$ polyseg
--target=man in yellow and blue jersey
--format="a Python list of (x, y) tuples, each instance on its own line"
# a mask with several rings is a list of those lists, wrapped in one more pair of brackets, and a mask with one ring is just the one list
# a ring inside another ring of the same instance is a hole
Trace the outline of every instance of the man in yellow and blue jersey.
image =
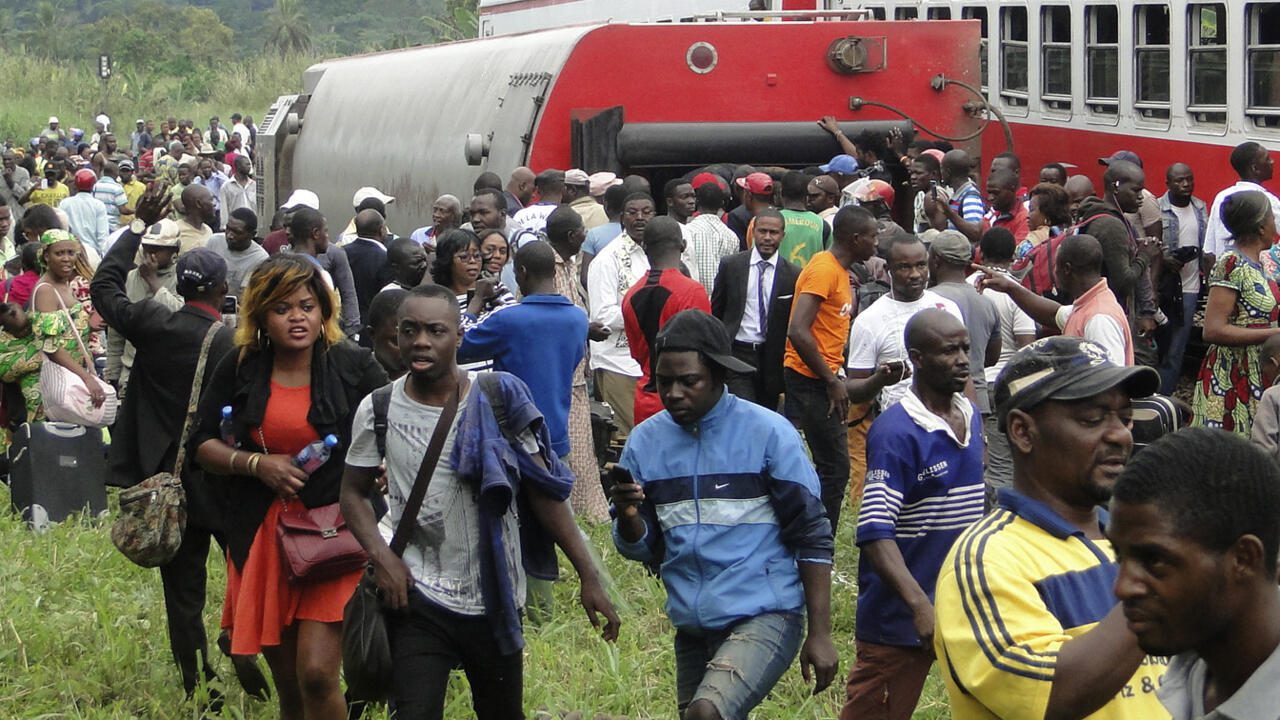
[(996, 511), (960, 535), (944, 563), (937, 582), (935, 648), (955, 720), (1071, 718), (1098, 720), (1151, 720), (1169, 717), (1156, 695), (1167, 660), (1148, 657), (1129, 628), (1112, 592), (1118, 572), (1114, 551), (1105, 535), (1107, 516), (1102, 508), (1132, 451), (1130, 399), (1149, 395), (1159, 387), (1159, 375), (1151, 368), (1116, 366), (1101, 346), (1081, 338), (1055, 337), (1035, 342), (1015, 354), (997, 379), (995, 399), (1000, 432), (1006, 432), (1013, 454), (1014, 484), (1000, 492)]

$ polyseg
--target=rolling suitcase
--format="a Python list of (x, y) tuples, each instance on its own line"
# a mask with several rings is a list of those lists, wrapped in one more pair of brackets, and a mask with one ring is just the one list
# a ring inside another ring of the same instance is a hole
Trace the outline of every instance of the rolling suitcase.
[(1174, 398), (1156, 394), (1145, 398), (1133, 399), (1132, 404), (1132, 423), (1133, 451), (1135, 455), (1143, 449), (1165, 435), (1176, 431), (1190, 423), (1190, 417)]
[(11, 503), (34, 529), (40, 529), (52, 522), (58, 522), (75, 512), (86, 511), (96, 516), (107, 510), (105, 448), (100, 430), (73, 424), (54, 422), (23, 423), (14, 434), (13, 442), (9, 450)]

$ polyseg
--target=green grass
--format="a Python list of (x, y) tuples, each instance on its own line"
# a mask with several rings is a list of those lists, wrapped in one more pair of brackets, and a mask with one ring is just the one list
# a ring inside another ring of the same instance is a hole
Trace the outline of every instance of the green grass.
[[(281, 94), (300, 92), (302, 72), (320, 57), (295, 55), (290, 57), (260, 56), (222, 65), (215, 71), (197, 71), (184, 78), (120, 71), (110, 80), (105, 93), (105, 107), (122, 147), (126, 147), (137, 117), (161, 121), (169, 116), (193, 120), (199, 128), (207, 127), (209, 117), (216, 115), (230, 128), (230, 114), (237, 111), (261, 121), (271, 103)], [(97, 77), (95, 64), (87, 61), (45, 60), (17, 49), (0, 53), (0, 78), (5, 78), (5, 100), (0, 105), (0, 139), (12, 139), (26, 148), (28, 140), (40, 133), (50, 115), (58, 116), (64, 129), (75, 127), (85, 130), (85, 142), (93, 135), (93, 119), (104, 102), (103, 87)]]
[[(32, 533), (9, 508), (7, 489), (0, 486), (0, 677), (0, 718), (48, 719), (59, 718), (196, 718), (194, 704), (185, 702), (169, 651), (159, 573), (132, 565), (112, 547), (106, 522), (94, 520), (69, 521), (40, 534)], [(611, 591), (623, 619), (622, 634), (616, 646), (599, 641), (575, 600), (577, 583), (571, 579), (556, 584), (556, 616), (544, 627), (526, 629), (525, 707), (531, 718), (544, 708), (556, 716), (578, 710), (589, 720), (599, 714), (633, 719), (674, 717), (674, 665), (671, 627), (662, 610), (664, 592), (660, 582), (614, 551), (606, 526), (587, 531), (612, 578)], [(835, 718), (843, 698), (843, 679), (853, 659), (856, 550), (851, 546), (852, 520), (847, 512), (837, 543), (837, 571), (833, 592), (835, 640), (841, 655), (840, 680), (820, 696), (811, 697), (796, 667), (791, 668), (753, 718)], [(235, 684), (228, 661), (215, 652), (214, 666), (228, 681), (224, 718), (277, 718), (275, 705), (247, 699)], [(211, 555), (206, 620), (211, 639), (216, 636), (225, 572), (222, 561)], [(942, 685), (935, 670), (914, 717), (938, 720), (950, 718)], [(466, 681), (459, 673), (451, 687), (445, 717), (471, 717)]]

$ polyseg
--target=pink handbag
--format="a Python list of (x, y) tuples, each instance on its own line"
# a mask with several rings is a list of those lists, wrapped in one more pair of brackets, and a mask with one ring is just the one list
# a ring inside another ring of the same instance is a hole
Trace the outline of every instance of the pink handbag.
[[(92, 366), (92, 358), (77, 331), (60, 293), (55, 292), (63, 314), (72, 330), (87, 362), (86, 368), (107, 397), (101, 406), (95, 407), (91, 400), (89, 388), (79, 375), (46, 357), (42, 360), (39, 384), (45, 415), (48, 420), (98, 428), (114, 424), (118, 408), (118, 400), (115, 389), (96, 375)], [(33, 298), (40, 284), (33, 291)]]

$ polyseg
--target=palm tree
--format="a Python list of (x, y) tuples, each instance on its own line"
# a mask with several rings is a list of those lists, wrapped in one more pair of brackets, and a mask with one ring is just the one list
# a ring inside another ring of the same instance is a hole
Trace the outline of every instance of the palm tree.
[(311, 48), (311, 29), (303, 11), (302, 0), (276, 0), (274, 8), (270, 11), (267, 23), (267, 47), (273, 46), (283, 55), (295, 52), (303, 52)]
[(443, 17), (427, 16), (422, 18), (423, 23), (436, 34), (439, 39), (450, 41), (472, 38), (476, 38), (478, 31), (478, 0), (446, 0)]

